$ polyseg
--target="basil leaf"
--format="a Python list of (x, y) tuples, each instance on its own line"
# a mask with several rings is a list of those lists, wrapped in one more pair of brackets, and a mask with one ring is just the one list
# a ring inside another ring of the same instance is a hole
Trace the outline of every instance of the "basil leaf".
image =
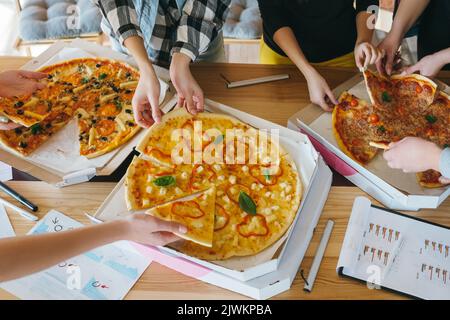
[(436, 122), (437, 121), (437, 117), (436, 117), (432, 115), (426, 115), (425, 118), (430, 124), (432, 124)]
[(81, 81), (82, 84), (85, 84), (89, 82), (89, 78), (87, 77), (83, 77)]
[(153, 180), (153, 183), (157, 186), (167, 186), (171, 185), (175, 183), (175, 178), (172, 176), (161, 176), (163, 177), (159, 177)]
[(378, 127), (378, 130), (383, 133), (386, 132), (386, 128), (385, 127), (381, 125), (381, 126)]
[(256, 213), (256, 205), (252, 199), (248, 194), (243, 191), (240, 191), (239, 198), (239, 205), (242, 210), (250, 214), (255, 215)]
[(101, 80), (105, 79), (107, 76), (107, 74), (105, 73), (101, 73), (98, 78)]
[(385, 102), (391, 102), (391, 98), (389, 94), (387, 93), (389, 92), (384, 91), (382, 94), (382, 100)]

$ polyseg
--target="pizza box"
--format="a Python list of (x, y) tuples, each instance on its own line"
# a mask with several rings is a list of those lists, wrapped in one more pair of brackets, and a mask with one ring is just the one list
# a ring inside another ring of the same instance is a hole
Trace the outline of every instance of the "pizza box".
[[(436, 208), (450, 195), (450, 187), (446, 187), (434, 189), (425, 189), (418, 184), (414, 173), (404, 173), (400, 170), (391, 169), (387, 165), (380, 152), (368, 165), (364, 166), (356, 162), (340, 150), (332, 133), (331, 114), (323, 111), (320, 107), (312, 104), (293, 115), (288, 122), (289, 128), (303, 132), (309, 136), (311, 141), (328, 164), (353, 183), (389, 208), (400, 210), (410, 210), (415, 211), (424, 208)], [(362, 74), (358, 74), (342, 84), (333, 90), (334, 94), (338, 96), (346, 90), (364, 100), (370, 101), (367, 92)], [(450, 93), (450, 88), (441, 82), (437, 81), (441, 90)]]
[[(0, 156), (2, 161), (39, 179), (59, 187), (85, 182), (97, 175), (109, 175), (114, 172), (132, 151), (137, 142), (142, 136), (145, 130), (142, 130), (134, 137), (124, 145), (104, 155), (94, 159), (88, 159), (78, 154), (77, 127), (75, 118), (69, 124), (52, 137), (37, 150), (27, 157), (22, 157), (0, 146)], [(27, 63), (21, 68), (27, 70), (36, 70), (42, 66), (73, 58), (90, 57), (101, 57), (123, 61), (133, 66), (137, 66), (130, 57), (90, 42), (77, 39), (71, 42), (56, 42), (40, 55)], [(161, 84), (161, 101), (162, 107), (172, 98), (175, 91), (167, 84), (170, 78), (166, 69), (155, 67)]]
[[(279, 129), (280, 143), (290, 154), (296, 164), (301, 176), (304, 191), (302, 201), (293, 223), (284, 236), (274, 244), (256, 255), (248, 257), (236, 257), (221, 261), (210, 262), (194, 258), (167, 247), (158, 248), (161, 252), (184, 259), (228, 277), (241, 281), (248, 281), (277, 270), (280, 264), (288, 253), (285, 245), (289, 242), (296, 224), (302, 225), (310, 220), (306, 215), (313, 214), (319, 216), (331, 185), (331, 177), (327, 187), (321, 189), (319, 197), (317, 193), (311, 194), (311, 188), (315, 185), (318, 172), (325, 169), (319, 166), (319, 156), (306, 135), (286, 128), (210, 100), (205, 100), (206, 110), (232, 115), (256, 128), (265, 129)], [(94, 217), (101, 221), (113, 220), (128, 215), (125, 199), (125, 192), (124, 179), (122, 179), (95, 213)], [(309, 234), (305, 232), (304, 236), (308, 238)]]

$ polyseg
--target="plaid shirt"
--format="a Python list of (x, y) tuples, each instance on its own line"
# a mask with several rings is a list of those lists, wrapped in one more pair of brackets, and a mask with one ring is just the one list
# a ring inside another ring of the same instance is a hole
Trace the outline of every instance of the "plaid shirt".
[(158, 3), (157, 12), (151, 36), (142, 32), (141, 27), (145, 30), (149, 29), (147, 26), (143, 27), (140, 23), (139, 15), (132, 0), (94, 0), (95, 4), (99, 7), (113, 34), (123, 47), (124, 40), (132, 36), (138, 36), (144, 39), (144, 43), (152, 61), (161, 64), (169, 63), (173, 53), (180, 52), (190, 57), (193, 62), (197, 57), (207, 52), (210, 43), (215, 40), (221, 30), (227, 14), (229, 5), (231, 0), (187, 0), (182, 8), (178, 8), (176, 0), (169, 0), (149, 1), (143, 4), (147, 6)]

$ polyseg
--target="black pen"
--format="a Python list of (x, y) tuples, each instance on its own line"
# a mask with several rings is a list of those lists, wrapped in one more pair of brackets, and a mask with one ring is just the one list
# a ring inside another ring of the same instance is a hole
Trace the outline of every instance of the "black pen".
[(28, 208), (34, 212), (38, 210), (38, 207), (34, 204), (12, 189), (2, 182), (0, 180), (0, 190), (4, 191), (7, 194), (15, 199)]

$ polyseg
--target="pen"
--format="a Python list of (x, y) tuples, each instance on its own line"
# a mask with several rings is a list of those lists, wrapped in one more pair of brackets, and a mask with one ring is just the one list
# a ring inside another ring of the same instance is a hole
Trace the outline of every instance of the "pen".
[(34, 212), (38, 211), (38, 207), (27, 199), (25, 198), (14, 190), (2, 182), (0, 180), (0, 190), (4, 191), (7, 194), (18, 201), (25, 206)]

